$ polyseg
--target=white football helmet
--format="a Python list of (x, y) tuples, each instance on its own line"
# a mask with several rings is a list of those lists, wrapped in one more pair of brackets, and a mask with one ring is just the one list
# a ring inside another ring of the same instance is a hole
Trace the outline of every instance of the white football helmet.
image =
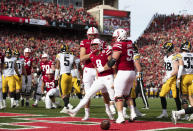
[(87, 35), (94, 35), (99, 33), (97, 29), (98, 28), (93, 27), (90, 27), (87, 31)]
[(95, 39), (91, 41), (91, 46), (93, 44), (97, 44), (98, 46), (98, 50), (102, 50), (104, 46), (104, 42), (97, 38), (95, 38)]
[(50, 56), (48, 54), (44, 53), (42, 56), (42, 58), (48, 58)]
[(122, 29), (116, 29), (113, 33), (113, 37), (116, 38), (117, 43), (118, 42), (123, 40), (127, 40), (127, 34), (126, 30)]
[(54, 71), (52, 69), (48, 69), (47, 71), (46, 69), (46, 74), (54, 74)]
[(24, 51), (24, 53), (29, 52), (31, 52), (31, 49), (27, 48), (25, 48)]

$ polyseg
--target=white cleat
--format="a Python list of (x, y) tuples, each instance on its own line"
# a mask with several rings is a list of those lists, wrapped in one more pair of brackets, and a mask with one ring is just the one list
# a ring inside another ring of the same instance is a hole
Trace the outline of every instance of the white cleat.
[(75, 117), (77, 113), (77, 112), (72, 111), (74, 110), (69, 109), (67, 113), (68, 114), (72, 117)]
[(69, 109), (73, 109), (73, 107), (70, 103), (67, 105)]
[(189, 120), (189, 118), (190, 118), (188, 114), (187, 115), (186, 113), (184, 118), (181, 118), (181, 120)]
[(137, 108), (135, 108), (135, 112), (137, 116), (138, 117), (142, 117), (146, 115), (146, 114), (141, 113)]
[(131, 113), (129, 120), (131, 122), (133, 122), (136, 118), (137, 117), (136, 113)]
[(112, 112), (113, 115), (117, 113), (116, 112), (114, 105), (110, 105), (109, 107), (111, 112)]
[(166, 113), (162, 113), (161, 115), (157, 117), (159, 119), (164, 118), (168, 118), (168, 114)]
[(89, 116), (86, 115), (80, 120), (84, 121), (89, 120)]
[(188, 120), (189, 121), (193, 120), (193, 114), (191, 114)]
[(171, 118), (173, 123), (176, 125), (177, 121), (177, 118), (176, 111), (172, 111)]
[(125, 122), (125, 118), (123, 117), (119, 117), (116, 119), (116, 123), (124, 123)]
[(107, 111), (106, 109), (106, 114), (107, 114), (110, 120), (114, 120), (114, 118), (111, 112), (112, 111)]
[(59, 112), (62, 113), (67, 113), (68, 111), (67, 107), (65, 107)]

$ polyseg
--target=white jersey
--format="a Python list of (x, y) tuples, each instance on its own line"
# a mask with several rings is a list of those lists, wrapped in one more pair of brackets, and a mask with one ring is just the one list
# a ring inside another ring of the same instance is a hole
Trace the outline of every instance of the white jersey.
[(154, 90), (154, 88), (152, 86), (150, 89), (150, 92), (153, 92)]
[(172, 75), (170, 74), (172, 73), (174, 69), (173, 66), (175, 64), (173, 64), (176, 59), (175, 55), (173, 54), (167, 57), (166, 55), (164, 58), (164, 63), (166, 72), (166, 76)]
[(77, 69), (79, 69), (80, 64), (80, 60), (81, 59), (77, 58), (76, 57), (75, 62)]
[(59, 53), (56, 58), (58, 61), (59, 59), (60, 65), (60, 75), (67, 73), (71, 73), (73, 62), (74, 64), (74, 57), (75, 59), (74, 55), (67, 53)]
[(156, 86), (154, 89), (154, 92), (158, 92), (158, 88)]
[(5, 57), (4, 60), (4, 66), (5, 68), (3, 70), (3, 75), (6, 76), (13, 76), (14, 74), (15, 69), (14, 68), (14, 64), (16, 60), (16, 58), (14, 57), (9, 58)]
[[(23, 58), (19, 58), (18, 61), (16, 57), (16, 64), (18, 68), (18, 71), (21, 76), (22, 72), (22, 68), (24, 64), (24, 59)], [(16, 75), (17, 74), (14, 70), (14, 75)]]
[(182, 75), (189, 74), (193, 74), (193, 53), (192, 53), (185, 52), (181, 53), (177, 55), (178, 59), (182, 59), (184, 63), (184, 67), (182, 73)]

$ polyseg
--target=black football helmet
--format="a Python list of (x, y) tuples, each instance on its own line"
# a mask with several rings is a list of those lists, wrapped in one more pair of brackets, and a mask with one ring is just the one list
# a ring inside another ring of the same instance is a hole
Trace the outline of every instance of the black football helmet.
[(10, 48), (8, 48), (5, 52), (6, 57), (11, 57), (12, 56), (12, 52)]
[(174, 44), (169, 42), (168, 42), (164, 44), (163, 47), (163, 48), (166, 52), (167, 53), (168, 53), (172, 51), (173, 51), (174, 47)]
[(187, 51), (191, 51), (191, 49), (192, 47), (190, 42), (186, 41), (185, 43), (182, 43), (180, 49), (183, 50)]
[(68, 45), (64, 44), (62, 44), (61, 48), (61, 52), (64, 52), (62, 53), (67, 52), (68, 52)]
[(15, 57), (16, 56), (20, 56), (20, 54), (18, 50), (16, 49), (14, 52)]

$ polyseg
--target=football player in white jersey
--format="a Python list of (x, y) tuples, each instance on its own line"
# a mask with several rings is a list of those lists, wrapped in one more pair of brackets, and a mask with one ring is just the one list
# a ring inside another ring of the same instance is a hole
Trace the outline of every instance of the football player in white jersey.
[(179, 89), (176, 88), (176, 78), (178, 71), (178, 62), (176, 58), (176, 56), (173, 51), (174, 47), (173, 43), (165, 43), (163, 46), (164, 54), (165, 52), (164, 62), (165, 66), (166, 74), (163, 80), (163, 85), (161, 89), (161, 91), (159, 95), (161, 100), (162, 110), (162, 114), (156, 118), (166, 118), (168, 117), (167, 108), (167, 102), (165, 97), (171, 89), (172, 91), (172, 95), (175, 100), (176, 104), (177, 110), (180, 110), (181, 108), (181, 102), (179, 96)]
[[(16, 58), (16, 64), (18, 68), (19, 74), (22, 75), (22, 71), (23, 72), (26, 78), (25, 80), (26, 80), (25, 82), (27, 83), (27, 79), (28, 81), (27, 76), (27, 75), (26, 71), (24, 67), (24, 59), (22, 58), (20, 58), (20, 54), (18, 50), (16, 50), (14, 51), (14, 55)], [(16, 90), (15, 99), (16, 105), (18, 108), (19, 104), (18, 102), (20, 98), (20, 94), (22, 87), (22, 81), (21, 76), (20, 78), (14, 70), (14, 77), (16, 84)]]
[(4, 61), (4, 57), (0, 52), (0, 109), (3, 109), (3, 100), (2, 87), (2, 72)]
[(20, 77), (21, 79), (21, 76), (18, 70), (18, 68), (16, 64), (16, 60), (15, 57), (12, 57), (12, 51), (8, 48), (5, 52), (4, 64), (3, 73), (2, 87), (3, 97), (3, 106), (6, 107), (6, 99), (8, 91), (8, 87), (9, 89), (9, 91), (11, 99), (11, 108), (14, 108), (15, 106), (14, 98), (15, 96), (15, 86), (14, 71), (15, 71), (19, 78)]
[[(64, 108), (59, 112), (62, 113), (67, 113), (69, 101), (70, 94), (72, 87), (72, 78), (71, 71), (72, 67), (76, 68), (75, 59), (74, 55), (70, 54), (68, 51), (68, 46), (64, 44), (61, 48), (61, 53), (59, 53), (56, 57), (56, 61), (55, 78), (55, 85), (57, 86), (59, 79), (59, 87), (62, 99), (63, 99), (64, 103)], [(77, 72), (76, 74), (78, 74)]]
[[(177, 54), (176, 56), (178, 60), (180, 65), (179, 64), (179, 69), (177, 79), (177, 84), (178, 88), (181, 88), (182, 94), (182, 105), (184, 109), (188, 108), (188, 100), (189, 98), (190, 105), (193, 106), (193, 97), (192, 99), (193, 91), (193, 53), (191, 51), (191, 46), (190, 42), (184, 42), (186, 43), (182, 43), (180, 49), (181, 49), (181, 53)], [(186, 120), (189, 117), (188, 114), (185, 117)]]

